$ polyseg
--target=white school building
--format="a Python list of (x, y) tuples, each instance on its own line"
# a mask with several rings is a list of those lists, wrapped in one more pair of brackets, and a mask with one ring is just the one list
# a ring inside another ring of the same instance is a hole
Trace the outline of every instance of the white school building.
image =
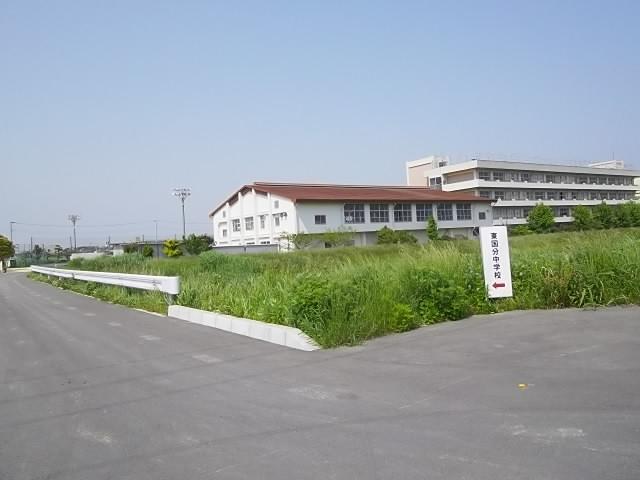
[(424, 187), (305, 184), (256, 182), (242, 186), (216, 207), (209, 215), (212, 223), (213, 235), (217, 246), (284, 244), (283, 240), (288, 234), (313, 233), (341, 230), (353, 231), (354, 245), (370, 245), (376, 243), (377, 231), (386, 226), (395, 230), (404, 230), (414, 234), (422, 242), (426, 241), (426, 225), (428, 217), (432, 215), (436, 218), (440, 233), (455, 238), (471, 238), (477, 231), (477, 226), (492, 225), (491, 200), (470, 194), (429, 189)]
[(543, 203), (554, 209), (555, 222), (571, 222), (573, 208), (578, 205), (593, 207), (603, 202), (614, 205), (627, 202), (636, 199), (640, 171), (625, 169), (622, 161), (603, 162), (584, 166), (573, 166), (476, 159), (460, 163), (450, 163), (447, 157), (430, 156), (419, 160), (406, 162), (407, 185), (440, 189), (447, 192), (465, 193), (489, 199), (493, 202), (492, 214), (494, 225), (525, 224), (530, 210), (538, 203)]

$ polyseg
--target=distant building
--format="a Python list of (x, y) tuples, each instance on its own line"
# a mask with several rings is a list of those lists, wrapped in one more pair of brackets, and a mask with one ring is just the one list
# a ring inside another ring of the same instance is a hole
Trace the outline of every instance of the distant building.
[(397, 230), (405, 230), (415, 235), (419, 241), (426, 241), (426, 224), (428, 217), (432, 215), (436, 218), (441, 232), (452, 237), (472, 237), (476, 227), (491, 224), (491, 213), (490, 200), (469, 194), (402, 186), (329, 185), (255, 182), (241, 187), (215, 208), (210, 214), (214, 238), (218, 247), (237, 245), (266, 245), (283, 242), (287, 234), (316, 233), (346, 229), (354, 232), (354, 245), (370, 245), (376, 243), (376, 232), (385, 226)]
[(594, 206), (604, 202), (615, 205), (633, 200), (637, 196), (639, 171), (625, 169), (622, 161), (603, 162), (586, 166), (554, 165), (520, 162), (475, 159), (467, 162), (451, 164), (446, 157), (433, 156), (406, 163), (407, 185), (435, 188), (447, 192), (465, 193), (492, 200), (493, 223), (497, 225), (525, 223), (530, 210), (538, 203), (543, 203), (553, 209), (556, 222), (571, 222), (573, 208), (578, 205)]

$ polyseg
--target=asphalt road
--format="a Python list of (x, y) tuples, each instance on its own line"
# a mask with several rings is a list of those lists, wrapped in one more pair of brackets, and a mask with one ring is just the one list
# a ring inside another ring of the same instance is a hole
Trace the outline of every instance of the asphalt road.
[(304, 353), (187, 323), (114, 306), (28, 280), (23, 274), (0, 275), (0, 480), (48, 479), (83, 480), (122, 479), (150, 480), (231, 479), (542, 479), (565, 480), (640, 479), (640, 309), (636, 307), (590, 311), (532, 312), (479, 317), (376, 340), (360, 347)]

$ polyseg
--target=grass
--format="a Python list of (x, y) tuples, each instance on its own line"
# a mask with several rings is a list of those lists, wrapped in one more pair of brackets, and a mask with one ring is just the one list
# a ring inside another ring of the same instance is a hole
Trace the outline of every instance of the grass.
[[(514, 293), (513, 299), (493, 300), (486, 299), (478, 241), (445, 241), (423, 246), (386, 246), (303, 251), (285, 254), (244, 255), (230, 256), (208, 252), (198, 257), (156, 260), (130, 255), (77, 262), (73, 267), (90, 270), (181, 276), (182, 287), (177, 304), (301, 328), (324, 347), (356, 344), (373, 337), (412, 329), (422, 325), (463, 318), (475, 313), (488, 313), (518, 309), (581, 307), (617, 304), (640, 303), (640, 228), (523, 236), (510, 238)], [(55, 284), (117, 303), (158, 312), (166, 312), (166, 302), (160, 294), (65, 280), (51, 280)]]

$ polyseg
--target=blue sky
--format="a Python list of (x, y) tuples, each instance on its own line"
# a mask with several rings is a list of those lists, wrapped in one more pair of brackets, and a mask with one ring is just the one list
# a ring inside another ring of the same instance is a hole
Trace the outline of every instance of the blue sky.
[(476, 156), (562, 163), (584, 163), (617, 157), (640, 169), (640, 28), (639, 1), (436, 2), (326, 1), (321, 2), (251, 1), (0, 1), (0, 161), (5, 179), (0, 194), (0, 232), (8, 231), (8, 221), (64, 227), (16, 226), (14, 240), (69, 244), (68, 213), (80, 213), (78, 244), (154, 235), (154, 219), (160, 220), (161, 237), (180, 232), (179, 202), (169, 194), (173, 186), (190, 186), (194, 192), (187, 202), (187, 220), (191, 231), (207, 231), (207, 212), (239, 185), (257, 180), (369, 183), (404, 183), (404, 162), (435, 152), (461, 158)]

